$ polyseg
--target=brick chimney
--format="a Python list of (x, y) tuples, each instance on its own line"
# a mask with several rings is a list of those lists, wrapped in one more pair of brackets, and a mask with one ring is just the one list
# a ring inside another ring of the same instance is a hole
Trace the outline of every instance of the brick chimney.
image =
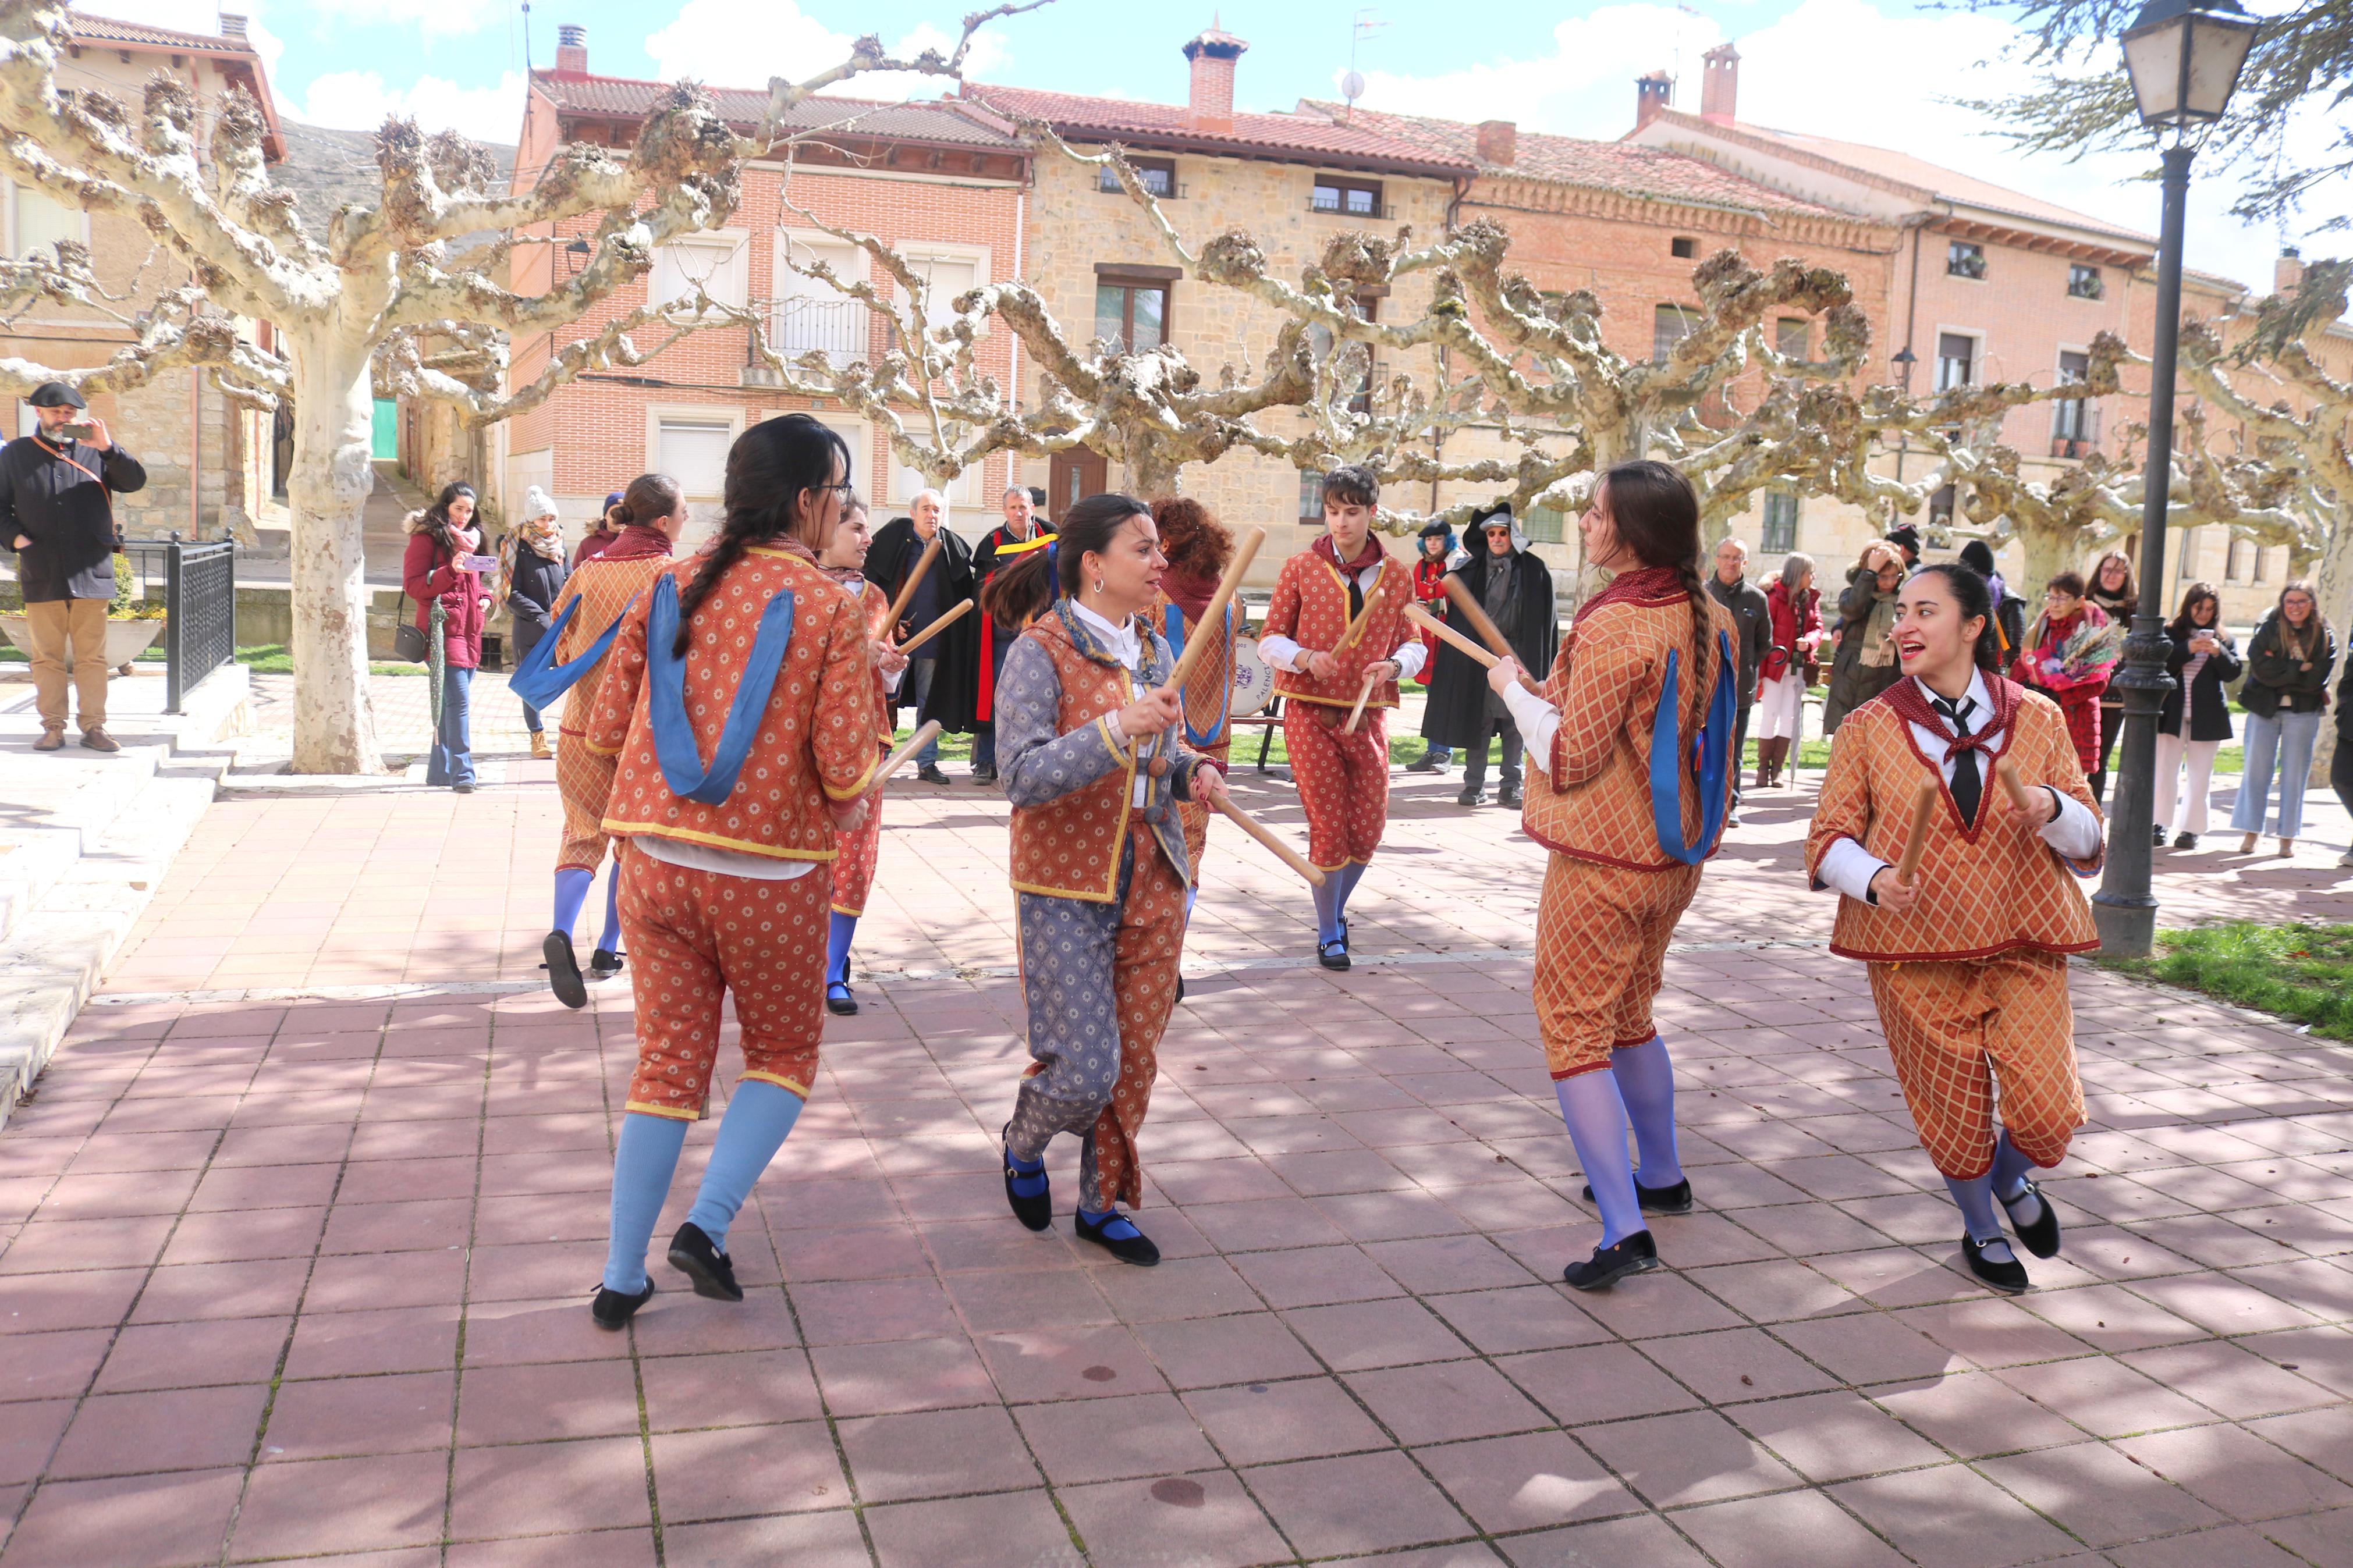
[(1475, 148), (1477, 155), (1482, 162), (1504, 166), (1512, 165), (1515, 159), (1516, 131), (1515, 122), (1504, 120), (1491, 120), (1479, 123), (1476, 132)]
[(586, 77), (588, 71), (585, 26), (577, 24), (563, 24), (559, 26), (554, 73), (563, 76)]
[(1653, 121), (1669, 107), (1672, 85), (1672, 78), (1663, 69), (1655, 69), (1637, 79), (1637, 131)]
[(241, 14), (220, 12), (217, 18), (218, 37), (242, 42), (248, 39), (248, 16)]
[(1245, 41), (1220, 31), (1213, 18), (1212, 26), (1187, 43), (1182, 49), (1191, 67), (1187, 122), (1191, 129), (1223, 132), (1232, 131), (1235, 63), (1248, 47)]
[(1704, 73), (1701, 118), (1711, 123), (1728, 125), (1736, 123), (1736, 111), (1739, 55), (1732, 43), (1727, 42), (1709, 49), (1703, 55)]
[(2300, 287), (2305, 274), (2305, 266), (2297, 247), (2284, 246), (2274, 265), (2274, 293), (2283, 295), (2291, 294)]

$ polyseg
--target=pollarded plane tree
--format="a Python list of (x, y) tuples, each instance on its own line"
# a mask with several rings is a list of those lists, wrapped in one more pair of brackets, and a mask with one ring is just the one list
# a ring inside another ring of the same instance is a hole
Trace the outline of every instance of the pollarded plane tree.
[[(82, 209), (134, 219), (189, 279), (139, 324), (139, 336), (101, 367), (63, 372), (18, 359), (0, 360), (0, 389), (19, 394), (49, 378), (103, 391), (133, 385), (168, 365), (201, 365), (225, 389), (255, 404), (290, 398), (296, 432), (291, 475), (296, 772), (355, 773), (379, 771), (382, 754), (366, 681), (366, 609), (361, 512), (370, 484), (371, 401), (379, 379), (459, 405), (475, 425), (519, 413), (583, 371), (643, 360), (629, 334), (668, 315), (632, 311), (566, 349), (524, 387), (502, 388), (503, 350), (495, 338), (557, 333), (651, 268), (656, 248), (677, 237), (722, 226), (736, 205), (740, 166), (784, 139), (784, 114), (804, 97), (855, 76), (884, 70), (955, 76), (980, 26), (1046, 2), (1022, 0), (968, 16), (954, 51), (893, 59), (873, 37), (858, 40), (848, 58), (799, 82), (773, 79), (763, 127), (748, 137), (733, 132), (701, 90), (683, 84), (666, 94), (627, 152), (569, 143), (554, 154), (530, 190), (495, 191), (490, 159), (459, 136), (423, 136), (412, 121), (390, 121), (378, 137), (382, 200), (342, 206), (318, 235), (304, 227), (290, 193), (271, 184), (262, 153), (263, 114), (252, 98), (234, 89), (217, 105), (207, 146), (199, 146), (200, 104), (185, 84), (157, 76), (136, 108), (58, 81), (58, 60), (70, 45), (68, 0), (0, 0), (0, 174)], [(535, 296), (508, 289), (490, 271), (522, 233), (597, 214), (587, 263)], [(13, 263), (0, 287), (0, 301), (93, 299), (88, 258), (68, 247)], [(264, 352), (229, 329), (233, 318), (272, 322), (282, 351)], [(511, 238), (461, 251), (459, 242), (486, 232)]]

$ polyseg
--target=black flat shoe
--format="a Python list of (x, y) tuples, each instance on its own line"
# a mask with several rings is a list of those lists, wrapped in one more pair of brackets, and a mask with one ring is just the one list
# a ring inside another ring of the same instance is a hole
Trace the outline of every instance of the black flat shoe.
[(1458, 805), (1471, 807), (1480, 805), (1483, 794), (1482, 788), (1467, 786), (1458, 792), (1457, 800)]
[(1051, 1217), (1050, 1184), (1034, 1195), (1025, 1197), (1015, 1192), (1014, 1184), (1017, 1179), (1048, 1182), (1044, 1172), (1021, 1172), (1013, 1167), (1008, 1149), (1001, 1142), (1001, 1161), (1004, 1169), (1006, 1194), (1014, 1215), (1024, 1226), (1033, 1232), (1044, 1232), (1050, 1227)]
[(625, 955), (613, 951), (600, 948), (593, 950), (589, 975), (592, 980), (604, 981), (618, 974), (624, 967)]
[(735, 1279), (731, 1258), (713, 1245), (706, 1232), (691, 1222), (682, 1224), (670, 1243), (667, 1261), (690, 1278), (695, 1294), (705, 1298), (733, 1302), (742, 1302), (744, 1294)]
[[(1122, 1261), (1142, 1267), (1155, 1267), (1160, 1260), (1160, 1254), (1155, 1245), (1133, 1226), (1133, 1221), (1115, 1212), (1099, 1226), (1091, 1225), (1082, 1215), (1074, 1215), (1074, 1229), (1078, 1237), (1102, 1247)], [(1125, 1219), (1134, 1234), (1124, 1238), (1114, 1238), (1104, 1234), (1113, 1225)]]
[(1174, 1003), (1182, 1005), (1186, 995), (1185, 985), (1180, 974), (1176, 979)]
[(839, 1016), (854, 1016), (860, 1013), (860, 1006), (847, 984), (828, 983), (826, 991), (826, 1005), (828, 1012)]
[(993, 765), (975, 765), (971, 771), (971, 777), (976, 784), (994, 784), (998, 776), (997, 769)]
[(2024, 1193), (2034, 1195), (2039, 1205), (2039, 1215), (2031, 1224), (2021, 1225), (2010, 1208), (2010, 1201), (2003, 1201), (2003, 1208), (2014, 1235), (2031, 1255), (2041, 1258), (2053, 1258), (2060, 1250), (2061, 1232), (2053, 1206), (2036, 1183), (2029, 1179), (2024, 1182)]
[(1523, 799), (1520, 787), (1507, 784), (1499, 790), (1496, 804), (1499, 807), (1513, 808), (1519, 808), (1523, 806)]
[(2197, 847), (2198, 840), (2197, 835), (2183, 830), (2174, 837), (2171, 847), (2177, 850), (2193, 850)]
[(934, 764), (925, 764), (919, 766), (917, 777), (920, 782), (930, 784), (946, 785), (951, 782), (946, 774)]
[(2162, 848), (2167, 847), (2168, 836), (2167, 827), (2162, 824), (2156, 824), (2153, 827), (2154, 839), (2153, 847)]
[[(1694, 1205), (1691, 1184), (1687, 1176), (1671, 1186), (1655, 1188), (1643, 1186), (1638, 1181), (1635, 1184), (1640, 1207), (1646, 1212), (1668, 1215), (1684, 1215), (1692, 1212)], [(1593, 1188), (1588, 1184), (1582, 1188), (1582, 1196), (1589, 1203), (1593, 1201)]]
[(1995, 1290), (2008, 1294), (2021, 1294), (2029, 1289), (2031, 1280), (2023, 1266), (2013, 1258), (2006, 1262), (1998, 1262), (1985, 1258), (1979, 1244), (1965, 1233), (1961, 1240), (1962, 1252), (1970, 1272), (1979, 1280)]
[(1647, 1229), (1630, 1234), (1613, 1246), (1598, 1247), (1588, 1262), (1569, 1265), (1564, 1271), (1564, 1279), (1574, 1288), (1585, 1290), (1605, 1289), (1628, 1275), (1657, 1269), (1661, 1264), (1651, 1235)]
[(565, 1006), (575, 1009), (586, 1008), (588, 998), (569, 936), (562, 931), (550, 932), (543, 942), (543, 950), (552, 991)]
[(644, 1289), (634, 1295), (622, 1293), (607, 1287), (600, 1287), (592, 1303), (592, 1317), (596, 1325), (607, 1330), (618, 1331), (626, 1327), (634, 1315), (655, 1293), (655, 1287), (649, 1277)]
[(1318, 944), (1318, 963), (1328, 971), (1345, 972), (1351, 968), (1351, 961), (1345, 939)]

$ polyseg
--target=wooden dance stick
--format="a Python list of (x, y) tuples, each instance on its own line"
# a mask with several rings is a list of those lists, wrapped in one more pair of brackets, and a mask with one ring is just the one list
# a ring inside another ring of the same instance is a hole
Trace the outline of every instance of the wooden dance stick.
[(1376, 678), (1371, 671), (1367, 670), (1358, 697), (1350, 710), (1348, 718), (1342, 729), (1342, 733), (1353, 733), (1361, 719), (1372, 690), (1377, 683)]
[[(1496, 659), (1486, 660), (1490, 668), (1501, 658), (1516, 658), (1516, 655), (1485, 611), (1457, 574), (1449, 572), (1441, 581), (1451, 604), (1462, 613)], [(1540, 694), (1541, 689), (1535, 677), (1523, 669), (1519, 682), (1531, 692)]]
[(944, 542), (943, 534), (935, 532), (889, 608), (881, 623), (872, 633), (877, 637), (887, 636), (905, 614), (918, 587), (940, 553)]
[(1416, 603), (1406, 606), (1403, 613), (1408, 622), (1433, 634), (1484, 668), (1493, 668), (1502, 660), (1496, 655), (1463, 635)]
[(2006, 755), (1996, 761), (1994, 770), (1997, 778), (2021, 813), (2031, 822), (2048, 819), (2049, 808), (2043, 802), (2037, 799), (2034, 788), (2024, 784), (2015, 763)]
[(1227, 799), (1218, 801), (1219, 810), (1314, 886), (1322, 887), (1326, 883), (1326, 875), (1284, 841)]
[(940, 733), (942, 726), (938, 721), (931, 721), (923, 723), (901, 745), (885, 758), (874, 776), (874, 784), (885, 782), (918, 751)]
[(1235, 550), (1218, 588), (1194, 626), (1164, 688), (1179, 688), (1190, 671), (1206, 653), (1215, 636), (1221, 636), (1224, 611), (1240, 585), (1241, 577), (1265, 540), (1265, 530), (1255, 526), (1245, 529), (1236, 542)]
[(974, 607), (974, 600), (965, 600), (957, 603), (929, 625), (912, 636), (907, 641), (898, 646), (898, 652), (908, 654), (945, 629)]
[(1918, 867), (1925, 850), (1931, 823), (1941, 792), (1941, 780), (1935, 778), (1922, 779), (1916, 792), (1908, 837), (1897, 868), (1898, 881), (1908, 887), (1915, 884)]

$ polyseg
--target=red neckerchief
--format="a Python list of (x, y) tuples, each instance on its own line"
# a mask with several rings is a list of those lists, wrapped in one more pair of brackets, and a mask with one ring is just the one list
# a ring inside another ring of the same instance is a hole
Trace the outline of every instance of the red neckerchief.
[(1581, 619), (1601, 606), (1616, 603), (1631, 603), (1652, 606), (1669, 601), (1689, 599), (1681, 575), (1670, 567), (1645, 567), (1618, 574), (1600, 593), (1586, 602), (1577, 617)]
[(1187, 626), (1196, 626), (1206, 613), (1209, 602), (1215, 595), (1219, 580), (1217, 576), (1186, 576), (1172, 572), (1163, 574), (1162, 589), (1167, 599), (1178, 608)]
[(1973, 750), (1983, 751), (1989, 759), (1996, 752), (1991, 742), (2009, 730), (2020, 710), (2022, 687), (1992, 672), (1979, 671), (1994, 711), (1990, 719), (1967, 736), (1956, 737), (1948, 720), (1932, 705), (1921, 682), (1915, 678), (1904, 678), (1884, 691), (1880, 697), (1905, 721), (1924, 727), (1946, 741), (1950, 754)]
[(1379, 536), (1369, 531), (1363, 547), (1352, 562), (1343, 562), (1327, 531), (1316, 539), (1311, 548), (1324, 559), (1347, 576), (1355, 576), (1385, 557)]
[(820, 563), (818, 568), (834, 582), (854, 595), (862, 595), (865, 581), (860, 567), (836, 567), (824, 565)]
[(672, 541), (659, 529), (631, 524), (625, 527), (590, 560), (615, 561), (658, 556), (667, 556), (672, 553)]
[(818, 563), (816, 552), (797, 538), (784, 535), (762, 542), (766, 547), (779, 550), (821, 571), (825, 570)]

